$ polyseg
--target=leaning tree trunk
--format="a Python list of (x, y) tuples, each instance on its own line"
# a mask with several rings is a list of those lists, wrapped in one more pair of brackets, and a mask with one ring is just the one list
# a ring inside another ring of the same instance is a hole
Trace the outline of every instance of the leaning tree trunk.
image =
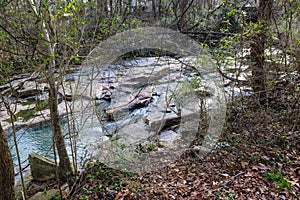
[(13, 161), (4, 132), (0, 122), (0, 200), (14, 200), (16, 199), (14, 187), (14, 170)]
[(266, 99), (266, 90), (265, 86), (266, 74), (264, 69), (265, 61), (265, 53), (264, 53), (269, 23), (271, 20), (272, 8), (272, 4), (273, 0), (261, 0), (259, 1), (258, 12), (258, 22), (256, 23), (260, 23), (257, 32), (253, 38), (251, 46), (251, 68), (252, 74), (251, 81), (252, 89), (259, 99), (261, 103), (262, 102)]

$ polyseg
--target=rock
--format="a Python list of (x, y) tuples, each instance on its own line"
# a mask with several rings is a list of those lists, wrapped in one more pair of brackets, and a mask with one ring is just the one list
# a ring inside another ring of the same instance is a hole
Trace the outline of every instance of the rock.
[(197, 96), (202, 98), (211, 97), (213, 94), (208, 89), (204, 88), (198, 88), (194, 90), (197, 95)]
[(29, 200), (42, 200), (57, 199), (54, 197), (59, 197), (59, 189), (50, 189), (50, 190), (43, 192), (39, 192), (35, 194), (31, 197), (30, 196)]
[(160, 130), (167, 128), (180, 123), (181, 117), (174, 113), (169, 113), (165, 114), (160, 112), (154, 112), (147, 116), (147, 117), (145, 121), (146, 123), (149, 127), (150, 132), (160, 132)]
[[(16, 198), (22, 200), (23, 200), (23, 191), (21, 179), (19, 180), (15, 183)], [(26, 191), (28, 190), (30, 185), (31, 185), (33, 178), (31, 174), (31, 172), (28, 173), (23, 176), (24, 180), (25, 189)]]
[(97, 106), (99, 110), (103, 111), (105, 109), (109, 107), (110, 103), (110, 102), (103, 99), (104, 100), (100, 99), (102, 100), (95, 100), (95, 106)]
[(146, 125), (142, 119), (137, 119), (139, 120), (132, 121), (127, 124), (119, 130), (118, 131), (118, 137), (120, 137), (118, 140), (119, 144), (129, 145), (137, 142), (138, 141), (143, 141), (147, 139), (150, 136), (148, 131)]
[(146, 90), (141, 90), (143, 91), (136, 92), (133, 94), (120, 99), (119, 101), (109, 106), (106, 110), (106, 114), (110, 117), (115, 120), (119, 120), (122, 116), (126, 115), (128, 112), (133, 110), (137, 108), (141, 108), (147, 105), (151, 101), (152, 97), (150, 91)]
[(106, 87), (108, 86), (103, 86), (102, 89), (101, 94), (97, 95), (96, 98), (97, 99), (108, 101), (111, 101), (112, 90), (114, 89), (114, 86)]
[(167, 130), (160, 133), (160, 135), (159, 140), (163, 142), (170, 142), (178, 138), (178, 134), (175, 132), (171, 130)]
[(68, 101), (73, 101), (73, 95), (72, 90), (68, 87), (64, 87), (63, 89), (61, 85), (59, 89), (58, 88), (58, 93), (62, 98), (63, 100)]
[(32, 176), (34, 181), (41, 182), (47, 181), (47, 180), (55, 178), (56, 174), (56, 167), (55, 162), (36, 153), (33, 152), (29, 154), (29, 160)]
[(107, 136), (102, 136), (100, 137), (99, 137), (98, 141), (103, 142), (108, 141), (110, 138)]
[(70, 101), (68, 102), (73, 101), (73, 96), (71, 95), (63, 95), (63, 99), (66, 101)]
[(79, 132), (79, 137), (83, 144), (92, 144), (98, 139), (103, 136), (104, 133), (102, 128), (99, 124), (99, 126), (85, 128), (81, 130), (80, 134)]
[(16, 97), (22, 98), (26, 98), (31, 97), (42, 94), (42, 90), (38, 89), (26, 89), (22, 90), (17, 91), (17, 93), (16, 94), (12, 94), (13, 97), (18, 96)]
[(0, 92), (1, 92), (10, 88), (9, 84), (4, 84), (6, 85), (0, 85)]
[(149, 131), (159, 133), (162, 129), (167, 129), (180, 124), (186, 126), (191, 126), (187, 124), (193, 123), (191, 124), (195, 123), (194, 121), (200, 117), (199, 110), (198, 108), (194, 108), (194, 110), (191, 110), (183, 109), (179, 115), (173, 112), (168, 112), (156, 111), (150, 112), (150, 114), (146, 117), (145, 122), (149, 127)]
[(24, 98), (33, 97), (42, 94), (45, 88), (45, 87), (49, 86), (45, 83), (38, 83), (35, 81), (26, 81), (25, 79), (25, 82), (20, 82), (23, 84), (18, 84), (21, 86), (18, 88), (14, 90), (16, 90), (16, 94), (13, 93), (12, 96), (18, 96), (20, 98)]

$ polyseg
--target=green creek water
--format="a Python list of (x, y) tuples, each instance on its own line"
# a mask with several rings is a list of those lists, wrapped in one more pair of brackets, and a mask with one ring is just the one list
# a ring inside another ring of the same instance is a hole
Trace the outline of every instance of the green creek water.
[[(28, 156), (31, 152), (35, 152), (45, 156), (49, 158), (53, 159), (52, 139), (52, 133), (51, 126), (45, 122), (35, 125), (32, 127), (23, 127), (16, 131), (16, 135), (18, 146), (20, 158), (23, 167), (28, 164)], [(18, 163), (16, 149), (14, 143), (13, 134), (9, 134), (8, 141), (11, 151), (15, 167)], [(79, 157), (84, 154), (84, 145), (77, 143), (77, 148)], [(65, 140), (66, 142), (68, 152), (71, 158), (71, 150), (69, 140)], [(64, 133), (67, 133), (67, 130), (63, 127)], [(20, 171), (17, 168), (16, 171)]]

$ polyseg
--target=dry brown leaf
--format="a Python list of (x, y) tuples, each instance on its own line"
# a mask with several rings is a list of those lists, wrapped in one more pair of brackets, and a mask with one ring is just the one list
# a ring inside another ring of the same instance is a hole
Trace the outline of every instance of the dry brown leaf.
[(245, 169), (249, 164), (249, 162), (241, 162), (241, 166)]

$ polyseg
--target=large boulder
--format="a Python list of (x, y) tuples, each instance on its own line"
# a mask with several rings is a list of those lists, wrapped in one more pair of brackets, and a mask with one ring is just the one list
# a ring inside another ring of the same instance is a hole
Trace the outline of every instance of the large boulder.
[(31, 171), (32, 176), (34, 181), (40, 182), (44, 182), (50, 179), (51, 179), (55, 178), (56, 174), (56, 167), (55, 162), (45, 157), (34, 152), (33, 152), (29, 154), (29, 160)]

